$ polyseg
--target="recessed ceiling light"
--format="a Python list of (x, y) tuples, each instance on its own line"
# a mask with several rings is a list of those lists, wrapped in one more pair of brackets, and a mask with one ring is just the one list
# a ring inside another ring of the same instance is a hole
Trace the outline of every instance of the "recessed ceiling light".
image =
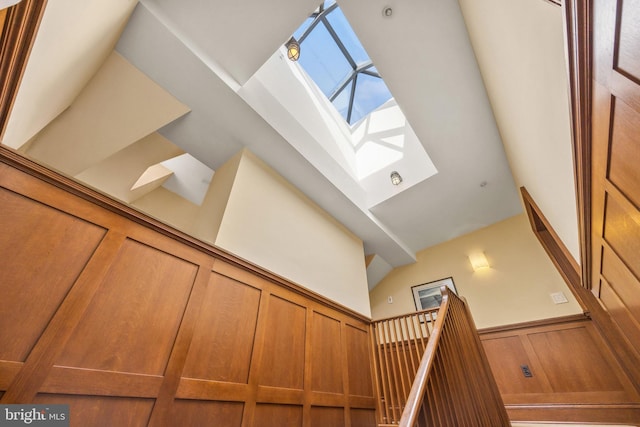
[(391, 17), (393, 13), (393, 9), (391, 7), (387, 6), (385, 8), (384, 6), (382, 13), (384, 17)]
[(393, 185), (399, 185), (402, 181), (403, 180), (401, 176), (397, 171), (394, 171), (390, 173), (390, 178)]

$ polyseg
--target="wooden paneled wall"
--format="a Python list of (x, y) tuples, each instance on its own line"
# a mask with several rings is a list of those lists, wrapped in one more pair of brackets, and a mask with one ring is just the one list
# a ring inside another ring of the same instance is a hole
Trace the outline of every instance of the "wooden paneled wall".
[[(609, 313), (632, 347), (636, 361), (636, 369), (640, 358), (640, 117), (640, 34), (638, 27), (640, 20), (640, 0), (627, 0), (616, 2), (597, 0), (594, 4), (594, 50), (592, 138), (592, 221), (591, 226), (592, 264), (590, 288)], [(636, 372), (636, 379), (640, 382), (640, 375)]]
[(175, 233), (65, 179), (25, 161), (9, 151), (0, 148), (0, 356), (0, 403), (69, 403), (72, 426), (179, 426), (202, 425), (231, 426), (375, 426), (375, 404), (370, 362), (368, 319), (235, 258)]
[[(537, 322), (480, 330), (480, 337), (505, 404), (512, 420), (526, 420), (598, 422), (638, 422), (640, 418), (640, 397), (593, 323), (589, 318), (580, 315)], [(530, 378), (524, 375), (523, 366), (527, 367), (531, 374)]]

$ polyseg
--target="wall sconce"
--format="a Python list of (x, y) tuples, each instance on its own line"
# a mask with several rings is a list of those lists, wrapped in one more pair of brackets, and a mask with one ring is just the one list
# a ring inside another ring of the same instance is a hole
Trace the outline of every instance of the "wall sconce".
[(292, 61), (296, 61), (299, 59), (300, 53), (300, 44), (296, 41), (294, 37), (291, 37), (285, 46), (287, 50), (287, 54), (288, 58)]
[(390, 175), (390, 178), (393, 185), (399, 185), (403, 180), (401, 176), (397, 171), (393, 171)]
[(469, 259), (473, 269), (475, 271), (482, 269), (490, 268), (490, 266), (487, 259), (483, 252), (476, 252), (469, 255)]

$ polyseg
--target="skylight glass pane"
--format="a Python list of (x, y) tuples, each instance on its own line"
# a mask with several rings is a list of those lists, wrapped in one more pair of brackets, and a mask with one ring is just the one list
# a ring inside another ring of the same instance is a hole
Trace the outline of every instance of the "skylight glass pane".
[(352, 68), (323, 24), (319, 23), (310, 33), (304, 41), (301, 51), (305, 51), (300, 56), (299, 62), (307, 73), (314, 81), (325, 95), (329, 97), (352, 71)]
[(313, 23), (314, 19), (313, 17), (308, 17), (303, 23), (296, 31), (293, 35), (296, 40), (299, 42), (303, 34), (310, 26)]
[(349, 24), (346, 18), (340, 9), (337, 8), (327, 15), (327, 19), (332, 27), (347, 50), (356, 64), (360, 65), (361, 64), (369, 61), (369, 57)]
[(353, 82), (350, 82), (340, 93), (333, 101), (334, 106), (346, 121), (348, 116), (348, 112), (351, 93)]
[(392, 96), (383, 80), (381, 78), (359, 73), (357, 80), (351, 116), (350, 124), (354, 124), (389, 100)]

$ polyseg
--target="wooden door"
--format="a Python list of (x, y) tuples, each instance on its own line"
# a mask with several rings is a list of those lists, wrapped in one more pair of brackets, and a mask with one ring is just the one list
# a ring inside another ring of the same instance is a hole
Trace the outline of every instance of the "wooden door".
[(592, 291), (609, 313), (635, 350), (640, 356), (640, 0), (594, 0), (593, 24), (592, 171)]

